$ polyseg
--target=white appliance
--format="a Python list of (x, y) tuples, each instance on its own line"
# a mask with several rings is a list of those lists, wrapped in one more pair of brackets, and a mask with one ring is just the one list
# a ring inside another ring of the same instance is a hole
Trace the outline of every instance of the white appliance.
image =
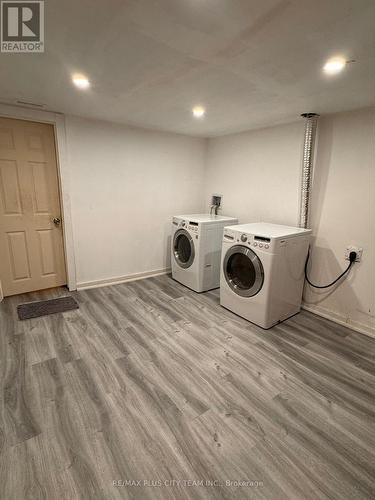
[(267, 329), (299, 312), (301, 307), (302, 295), (304, 280), (304, 267), (307, 255), (311, 230), (266, 223), (252, 223), (224, 228), (221, 265), (220, 294), (220, 302), (222, 306), (263, 328)]
[(224, 226), (228, 226), (239, 223), (237, 219), (230, 217), (206, 214), (195, 214), (191, 215), (182, 215), (173, 217), (172, 228), (171, 248), (172, 258), (172, 277), (177, 281), (197, 292), (202, 292), (219, 287), (220, 279), (220, 268), (221, 248)]

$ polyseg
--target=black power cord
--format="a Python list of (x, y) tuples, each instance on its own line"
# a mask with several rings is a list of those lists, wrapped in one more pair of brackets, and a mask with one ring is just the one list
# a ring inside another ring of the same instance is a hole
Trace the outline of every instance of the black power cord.
[(315, 288), (322, 289), (328, 288), (332, 286), (339, 281), (342, 277), (346, 275), (351, 268), (352, 266), (355, 262), (357, 255), (356, 251), (351, 251), (349, 255), (349, 264), (345, 270), (333, 281), (330, 283), (326, 285), (316, 285), (311, 282), (308, 277), (307, 272), (307, 267), (310, 256), (310, 249), (309, 249), (305, 265), (305, 278), (309, 285)]

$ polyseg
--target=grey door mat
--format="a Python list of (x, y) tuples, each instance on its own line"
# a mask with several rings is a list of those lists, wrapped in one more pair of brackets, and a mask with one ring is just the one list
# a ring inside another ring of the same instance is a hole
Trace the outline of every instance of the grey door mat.
[(64, 312), (80, 308), (78, 304), (73, 297), (67, 296), (54, 299), (21, 304), (17, 306), (18, 316), (20, 320), (24, 320), (52, 314)]

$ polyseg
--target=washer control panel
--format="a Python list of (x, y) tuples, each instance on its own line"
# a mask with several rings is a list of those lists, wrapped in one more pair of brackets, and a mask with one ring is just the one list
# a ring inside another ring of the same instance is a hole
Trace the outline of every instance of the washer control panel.
[(177, 217), (173, 217), (173, 226), (175, 226), (174, 231), (179, 231), (177, 230), (183, 229), (187, 230), (196, 240), (198, 240), (200, 235), (199, 230), (199, 223), (194, 221), (191, 221)]
[(254, 247), (252, 248), (257, 248), (261, 250), (266, 250), (270, 249), (271, 245), (271, 242), (263, 243), (264, 242), (255, 241), (253, 238), (252, 240), (248, 242), (249, 246)]
[(176, 228), (175, 230), (181, 229), (185, 229), (191, 233), (192, 234), (196, 235), (196, 239), (198, 237), (199, 231), (199, 223), (197, 222), (186, 220), (181, 219), (177, 217), (173, 217), (173, 224)]
[(198, 233), (199, 227), (199, 223), (195, 222), (189, 221), (188, 226), (188, 230), (193, 232), (194, 233)]
[(275, 245), (275, 241), (270, 238), (255, 235), (251, 234), (241, 233), (230, 228), (224, 228), (223, 241), (227, 242), (231, 242), (245, 245), (254, 250), (271, 251)]
[(249, 246), (262, 250), (269, 250), (271, 247), (271, 238), (263, 237), (264, 236), (251, 235), (251, 237), (249, 237)]

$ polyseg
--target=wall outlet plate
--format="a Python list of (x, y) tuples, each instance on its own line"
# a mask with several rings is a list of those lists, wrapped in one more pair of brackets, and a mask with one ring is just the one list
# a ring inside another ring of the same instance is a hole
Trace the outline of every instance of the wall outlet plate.
[(355, 246), (348, 246), (345, 253), (345, 259), (349, 261), (349, 256), (350, 252), (354, 251), (358, 254), (357, 255), (355, 262), (361, 262), (362, 258), (363, 248)]

